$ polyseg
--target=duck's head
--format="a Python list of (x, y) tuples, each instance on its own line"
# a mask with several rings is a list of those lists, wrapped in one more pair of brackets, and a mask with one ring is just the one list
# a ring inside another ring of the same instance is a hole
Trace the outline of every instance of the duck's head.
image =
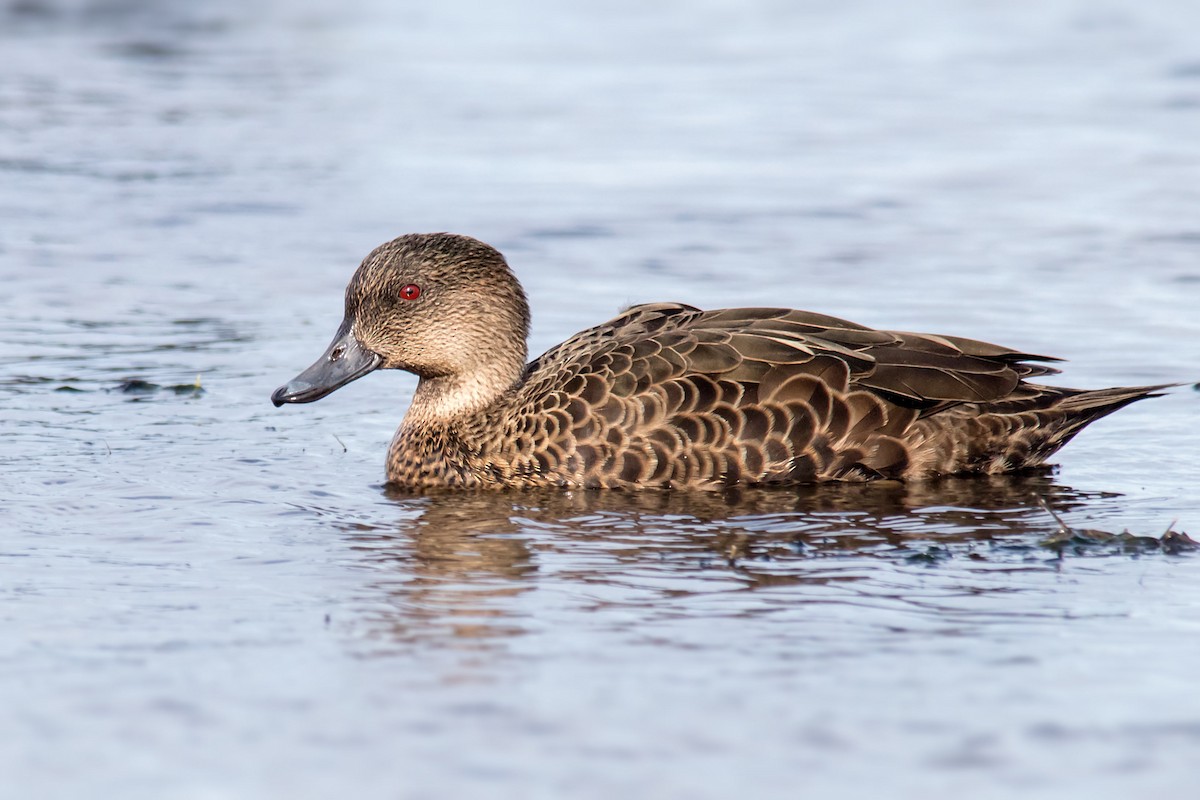
[(483, 242), (457, 234), (408, 234), (378, 247), (366, 257), (346, 287), (344, 320), (322, 358), (271, 395), (274, 405), (311, 402), (376, 369), (404, 369), (441, 385), (442, 395), (461, 386), (474, 397), (501, 392), (519, 378), (527, 353), (525, 341), (529, 328), (529, 312), (525, 294), (500, 253)]

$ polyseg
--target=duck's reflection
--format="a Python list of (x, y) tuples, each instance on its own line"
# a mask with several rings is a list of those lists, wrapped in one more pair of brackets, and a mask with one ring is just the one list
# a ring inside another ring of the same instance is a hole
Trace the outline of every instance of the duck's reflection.
[(394, 526), (358, 525), (349, 533), (354, 547), (382, 571), (376, 587), (384, 589), (391, 602), (369, 613), (389, 641), (434, 640), (465, 649), (487, 648), (489, 640), (519, 634), (524, 630), (512, 598), (534, 586), (532, 577), (538, 568), (528, 542), (511, 518), (512, 506), (503, 507), (482, 496), (465, 495), (404, 499), (397, 504), (401, 515)]
[(877, 483), (821, 485), (783, 490), (741, 490), (723, 494), (678, 492), (544, 492), (411, 494), (387, 490), (398, 516), (392, 525), (360, 525), (347, 533), (352, 545), (382, 576), (375, 587), (384, 590), (389, 602), (371, 614), (376, 634), (390, 642), (432, 642), (461, 649), (488, 650), (537, 626), (536, 613), (554, 607), (546, 599), (531, 603), (525, 595), (538, 589), (569, 594), (578, 612), (590, 602), (597, 606), (655, 604), (682, 596), (783, 585), (819, 585), (864, 579), (864, 564), (906, 564), (942, 558), (1045, 564), (1054, 557), (1038, 544), (1057, 529), (1057, 522), (1039, 505), (1039, 497), (1061, 514), (1085, 502), (1095, 505), (1103, 497), (1079, 493), (1042, 474), (946, 480), (925, 484)]

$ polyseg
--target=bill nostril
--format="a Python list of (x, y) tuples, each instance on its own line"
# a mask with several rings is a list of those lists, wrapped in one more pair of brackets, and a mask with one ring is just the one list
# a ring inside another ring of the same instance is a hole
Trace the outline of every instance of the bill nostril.
[(342, 345), (340, 345), (331, 352), (329, 357), (331, 362), (335, 362), (341, 359), (345, 353), (346, 348)]

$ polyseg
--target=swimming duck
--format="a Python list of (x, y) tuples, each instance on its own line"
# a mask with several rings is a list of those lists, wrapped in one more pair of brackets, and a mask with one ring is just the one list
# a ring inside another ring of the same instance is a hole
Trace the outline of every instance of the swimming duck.
[(779, 308), (701, 309), (673, 302), (636, 305), (526, 363), (530, 314), (525, 294), (500, 252), (484, 243), (458, 234), (404, 235), (371, 251), (346, 288), (344, 320), (322, 358), (272, 394), (274, 404), (313, 402), (376, 369), (403, 369), (420, 376), (410, 408), (390, 444), (386, 469), (388, 483), (404, 487), (720, 488), (729, 486), (929, 478), (941, 475), (1008, 472), (1039, 465), (1089, 423), (1165, 387), (1155, 386), (1079, 390), (1028, 383), (1027, 379), (1056, 373), (1050, 358), (960, 337), (877, 330), (822, 314)]

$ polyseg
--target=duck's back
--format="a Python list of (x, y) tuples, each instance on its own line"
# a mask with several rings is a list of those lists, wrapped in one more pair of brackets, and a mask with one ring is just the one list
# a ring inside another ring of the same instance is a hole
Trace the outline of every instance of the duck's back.
[[(462, 429), (461, 469), (469, 472), (464, 482), (498, 486), (679, 487), (925, 477), (938, 474), (1006, 471), (1039, 464), (1087, 423), (1149, 393), (1154, 387), (1087, 392), (1029, 384), (1023, 379), (1057, 372), (1043, 362), (1057, 360), (962, 338), (875, 330), (828, 316), (786, 309), (734, 309), (705, 311), (679, 304), (637, 305), (604, 324), (580, 333), (529, 364), (520, 384), (489, 413)], [(406, 482), (393, 468), (398, 440), (388, 466), (390, 479)]]

